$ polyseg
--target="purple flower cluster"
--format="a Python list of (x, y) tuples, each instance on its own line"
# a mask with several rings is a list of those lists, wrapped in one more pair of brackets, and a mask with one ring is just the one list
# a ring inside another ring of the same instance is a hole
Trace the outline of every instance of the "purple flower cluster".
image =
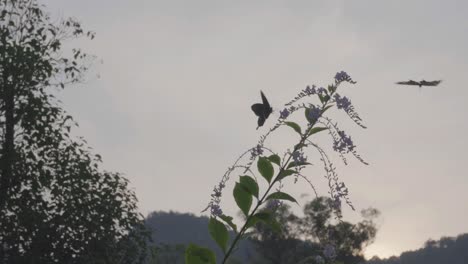
[(267, 203), (266, 208), (272, 211), (274, 211), (280, 207), (283, 203), (282, 201), (277, 199), (272, 199), (274, 200), (268, 200)]
[(286, 108), (281, 111), (280, 112), (280, 117), (281, 119), (285, 119), (290, 115), (290, 111)]
[(306, 161), (306, 157), (304, 157), (304, 153), (298, 150), (297, 150), (292, 153), (292, 156), (294, 163), (298, 164), (299, 163), (305, 163)]
[(254, 157), (258, 156), (263, 154), (263, 149), (261, 145), (257, 145), (257, 146), (251, 149), (251, 155)]
[(334, 97), (336, 104), (338, 109), (344, 109), (344, 111), (348, 112), (351, 105), (351, 102), (346, 96), (342, 97), (338, 94), (335, 94)]
[(320, 116), (321, 112), (320, 108), (315, 106), (316, 105), (311, 105), (311, 106), (308, 111), (308, 120), (312, 123), (316, 122)]
[(217, 217), (221, 216), (223, 213), (222, 209), (220, 208), (219, 204), (212, 204), (210, 208), (211, 215)]
[(346, 72), (342, 71), (337, 73), (336, 73), (335, 77), (335, 81), (338, 83), (340, 83), (344, 81), (353, 82), (351, 78)]
[(346, 135), (344, 131), (340, 130), (338, 130), (339, 139), (335, 140), (333, 144), (333, 149), (338, 152), (340, 152), (340, 153), (353, 151), (354, 147), (355, 147), (352, 140), (350, 136)]
[(348, 193), (348, 189), (343, 182), (337, 182), (334, 187), (334, 188), (332, 196), (331, 206), (336, 212), (340, 212), (341, 210), (341, 198), (346, 199), (347, 196), (349, 192)]
[(323, 95), (327, 93), (327, 90), (323, 87), (321, 87), (317, 89), (317, 94), (322, 94)]
[(334, 195), (334, 196), (330, 202), (330, 206), (334, 211), (336, 214), (336, 215), (340, 216), (341, 214), (342, 203), (341, 199), (341, 195)]
[(308, 96), (309, 96), (317, 93), (317, 89), (316, 91), (315, 85), (312, 85), (312, 87), (308, 86), (302, 91)]
[(225, 186), (224, 182), (220, 182), (217, 187), (216, 185), (213, 190), (213, 194), (211, 194), (212, 199), (212, 203), (210, 205), (210, 211), (212, 216), (219, 216), (223, 214), (223, 213), (219, 205), (220, 201), (221, 201), (222, 191), (223, 190)]

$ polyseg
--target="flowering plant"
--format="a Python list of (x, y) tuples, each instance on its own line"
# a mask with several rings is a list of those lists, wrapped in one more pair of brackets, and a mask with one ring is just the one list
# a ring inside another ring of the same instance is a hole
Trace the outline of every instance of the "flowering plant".
[[(301, 171), (311, 164), (305, 155), (306, 150), (313, 149), (317, 151), (324, 168), (333, 207), (337, 217), (341, 218), (341, 204), (343, 200), (354, 210), (353, 206), (348, 197), (348, 190), (344, 183), (339, 180), (334, 166), (326, 152), (316, 143), (311, 140), (312, 136), (326, 130), (333, 140), (332, 147), (347, 165), (345, 154), (351, 154), (361, 162), (367, 164), (356, 152), (356, 148), (351, 138), (324, 114), (334, 106), (342, 110), (360, 127), (366, 128), (348, 98), (337, 93), (337, 89), (343, 82), (356, 83), (346, 72), (341, 71), (336, 74), (333, 83), (325, 88), (312, 85), (303, 90), (292, 100), (285, 104), (285, 108), (281, 112), (276, 124), (265, 134), (261, 136), (257, 145), (243, 153), (225, 173), (218, 185), (214, 187), (210, 202), (205, 210), (210, 210), (211, 215), (208, 228), (211, 236), (224, 253), (223, 264), (228, 260), (239, 240), (247, 236), (247, 231), (257, 223), (262, 222), (274, 230), (280, 232), (281, 228), (274, 216), (275, 209), (284, 201), (297, 202), (293, 196), (281, 190), (283, 186), (282, 181), (288, 177), (295, 177), (295, 182), (300, 178), (308, 182), (317, 196), (313, 183)], [(233, 217), (224, 214), (220, 206), (222, 193), (232, 173), (239, 168), (243, 172), (233, 190), (233, 196), (236, 203), (245, 216), (245, 221), (240, 228), (233, 222)], [(293, 146), (292, 150), (287, 150), (282, 157), (264, 145), (265, 141), (274, 131), (283, 126), (291, 127), (299, 136), (299, 142)], [(185, 258), (187, 264), (216, 263), (215, 254), (209, 249), (192, 244), (186, 249)], [(307, 258), (316, 263), (325, 263), (325, 261), (333, 261), (336, 254), (332, 237), (324, 243), (323, 254)], [(306, 125), (302, 127), (298, 124), (287, 119), (300, 109), (304, 109)], [(264, 192), (260, 192), (258, 179), (251, 168), (255, 161), (258, 172), (266, 182), (268, 186)], [(318, 96), (319, 104), (301, 102), (312, 96)], [(234, 238), (230, 243), (228, 227), (236, 234)], [(247, 157), (249, 158), (245, 164), (240, 163)]]

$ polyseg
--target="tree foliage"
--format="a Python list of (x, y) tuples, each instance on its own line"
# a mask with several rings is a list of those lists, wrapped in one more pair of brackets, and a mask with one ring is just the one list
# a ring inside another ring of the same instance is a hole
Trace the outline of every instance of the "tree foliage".
[(373, 219), (378, 216), (379, 212), (375, 209), (370, 208), (361, 212), (364, 218), (361, 222), (354, 224), (345, 221), (335, 220), (332, 207), (332, 199), (325, 197), (318, 197), (304, 206), (303, 217), (297, 216), (291, 212), (288, 206), (284, 205), (280, 206), (276, 211), (277, 220), (283, 228), (281, 233), (274, 232), (267, 226), (260, 223), (256, 225), (256, 232), (252, 239), (255, 243), (258, 251), (264, 260), (257, 263), (268, 263), (277, 264), (298, 263), (303, 260), (309, 258), (322, 254), (323, 249), (323, 245), (332, 244), (336, 249), (336, 260), (348, 264), (364, 262), (363, 251), (366, 246), (373, 242), (377, 230)]
[(100, 170), (101, 157), (93, 154), (82, 138), (75, 139), (69, 134), (76, 123), (61, 107), (54, 93), (67, 85), (81, 81), (88, 68), (90, 57), (79, 49), (74, 49), (68, 53), (62, 49), (63, 41), (81, 36), (94, 37), (93, 32), (85, 32), (79, 23), (72, 19), (67, 19), (57, 23), (53, 22), (36, 0), (0, 0), (0, 212), (0, 263), (132, 263), (142, 261), (147, 235), (140, 215), (137, 211), (135, 194), (128, 189), (128, 181), (120, 174)]
[(423, 248), (417, 250), (404, 252), (398, 257), (394, 256), (386, 259), (381, 259), (375, 256), (366, 263), (373, 264), (437, 264), (441, 263), (460, 264), (467, 263), (468, 257), (468, 234), (462, 234), (455, 237), (443, 237), (439, 240), (436, 241), (431, 239), (426, 242)]

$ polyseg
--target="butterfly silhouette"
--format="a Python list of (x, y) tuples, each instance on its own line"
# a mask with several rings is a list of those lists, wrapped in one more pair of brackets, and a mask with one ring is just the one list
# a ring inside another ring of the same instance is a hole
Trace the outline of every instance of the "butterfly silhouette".
[(257, 129), (263, 125), (273, 110), (270, 105), (268, 101), (262, 91), (261, 90), (262, 103), (257, 103), (252, 105), (251, 108), (257, 117), (258, 115), (258, 125)]
[(408, 85), (416, 85), (420, 87), (425, 86), (436, 86), (443, 80), (427, 81), (423, 80), (420, 82), (415, 81), (411, 80), (404, 82), (398, 82), (395, 84)]

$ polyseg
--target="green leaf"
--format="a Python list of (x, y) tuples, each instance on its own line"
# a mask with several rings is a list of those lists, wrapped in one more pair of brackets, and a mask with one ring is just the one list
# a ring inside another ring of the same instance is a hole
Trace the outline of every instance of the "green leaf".
[(237, 233), (237, 227), (233, 222), (233, 217), (222, 214), (222, 215), (219, 216), (220, 220), (221, 219), (232, 228), (235, 233)]
[(229, 236), (228, 235), (228, 231), (225, 225), (221, 222), (215, 218), (211, 217), (209, 221), (208, 227), (210, 235), (221, 248), (225, 254)]
[(269, 182), (270, 182), (274, 174), (274, 169), (271, 163), (268, 159), (264, 157), (260, 157), (258, 160), (257, 165), (258, 170), (263, 177)]
[(257, 182), (251, 177), (246, 175), (244, 176), (240, 176), (240, 183), (249, 193), (253, 195), (258, 199), (259, 192), (259, 188)]
[(321, 103), (325, 102), (324, 101), (324, 97), (320, 94), (318, 94), (318, 96), (320, 100)]
[(298, 172), (295, 172), (297, 171), (291, 170), (285, 169), (287, 170), (282, 170), (278, 176), (276, 180), (278, 181), (281, 180), (286, 177), (294, 174)]
[(315, 120), (310, 119), (310, 113), (309, 115), (310, 109), (311, 108), (305, 108), (305, 116), (309, 123), (313, 123)]
[(267, 200), (275, 199), (278, 200), (286, 200), (297, 203), (298, 205), (298, 203), (295, 198), (294, 198), (288, 194), (283, 192), (278, 192), (280, 191), (273, 193), (269, 195), (266, 199)]
[(329, 129), (326, 127), (315, 127), (311, 129), (310, 128), (308, 136), (312, 135), (313, 134), (317, 133), (321, 131)]
[(300, 166), (311, 165), (311, 163), (307, 162), (290, 162), (287, 167), (287, 169)]
[(268, 159), (272, 162), (278, 165), (278, 166), (282, 166), (280, 165), (281, 161), (280, 157), (277, 155), (275, 154), (268, 157)]
[(216, 257), (214, 253), (209, 249), (204, 247), (201, 247), (191, 243), (187, 248), (185, 251), (185, 264), (216, 264)]
[(289, 122), (284, 122), (286, 125), (292, 128), (300, 135), (302, 135), (301, 128), (298, 124), (294, 122), (290, 122), (288, 121)]
[(245, 190), (245, 189), (240, 183), (236, 183), (236, 184), (233, 191), (233, 195), (238, 206), (247, 217), (249, 212), (252, 204), (252, 194), (251, 194)]

